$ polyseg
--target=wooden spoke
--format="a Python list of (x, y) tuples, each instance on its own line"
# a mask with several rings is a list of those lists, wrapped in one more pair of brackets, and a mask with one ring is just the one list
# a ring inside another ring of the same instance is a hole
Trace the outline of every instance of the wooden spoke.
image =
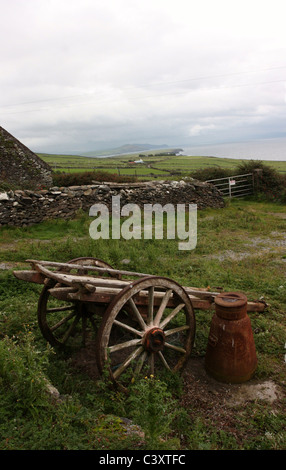
[(76, 326), (80, 320), (81, 316), (80, 314), (77, 314), (75, 319), (74, 320), (72, 324), (66, 332), (64, 336), (63, 337), (62, 342), (65, 343), (72, 334), (74, 331)]
[(129, 304), (131, 307), (136, 318), (137, 318), (138, 322), (143, 330), (147, 329), (146, 328), (146, 325), (135, 303), (132, 297), (129, 300)]
[(176, 333), (190, 329), (188, 325), (183, 325), (183, 326), (175, 328), (165, 331), (165, 336), (169, 336)]
[(117, 320), (114, 320), (114, 324), (115, 324), (128, 331), (139, 336), (143, 336), (143, 332), (139, 331), (128, 325)]
[(185, 349), (175, 345), (165, 342), (165, 347), (169, 348), (182, 353), (185, 354), (186, 352), (186, 350)]
[(147, 321), (148, 325), (153, 324), (153, 320), (154, 302), (154, 286), (152, 286), (149, 288), (148, 297), (148, 314)]
[(153, 375), (154, 375), (155, 371), (155, 355), (156, 354), (152, 353), (150, 355), (150, 374)]
[(167, 368), (169, 371), (170, 369), (170, 368), (168, 364), (161, 351), (158, 353), (160, 358), (162, 362), (166, 369)]
[(172, 294), (172, 289), (168, 289), (170, 290), (167, 290), (163, 297), (159, 308), (156, 314), (154, 321), (154, 325), (159, 325), (161, 319), (168, 302)]
[(137, 375), (139, 374), (142, 368), (147, 356), (147, 351), (144, 351), (139, 358), (135, 369), (134, 374)]
[(49, 308), (45, 311), (48, 313), (56, 312), (67, 311), (71, 309), (74, 309), (74, 305), (68, 305), (70, 306), (60, 307)]
[(118, 378), (134, 359), (143, 351), (143, 347), (141, 346), (130, 354), (123, 363), (123, 364), (120, 365), (113, 374), (115, 379)]
[(113, 352), (127, 348), (131, 346), (137, 345), (141, 343), (143, 341), (139, 339), (135, 339), (133, 340), (127, 341), (123, 343), (117, 344), (113, 346), (109, 346), (109, 350), (111, 353)]
[(173, 310), (160, 324), (160, 328), (164, 328), (177, 314), (178, 312), (182, 310), (182, 308), (186, 305), (183, 303), (181, 303), (174, 309)]
[(77, 314), (76, 313), (74, 310), (71, 314), (65, 317), (57, 323), (54, 326), (50, 327), (51, 332), (54, 332), (60, 327), (66, 323)]

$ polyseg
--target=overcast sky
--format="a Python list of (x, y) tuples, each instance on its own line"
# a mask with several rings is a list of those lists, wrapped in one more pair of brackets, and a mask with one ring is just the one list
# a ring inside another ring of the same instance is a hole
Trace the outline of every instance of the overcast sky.
[(0, 0), (0, 45), (1, 62), (0, 85), (0, 125), (36, 152), (81, 152), (112, 147), (127, 143), (166, 144), (170, 146), (183, 146), (285, 136), (286, 110), (286, 47), (285, 2), (278, 0), (201, 1), (181, 0)]

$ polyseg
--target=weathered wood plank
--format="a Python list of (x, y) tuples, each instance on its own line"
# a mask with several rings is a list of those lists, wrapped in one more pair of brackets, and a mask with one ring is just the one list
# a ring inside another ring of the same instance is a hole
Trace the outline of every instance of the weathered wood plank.
[(13, 271), (14, 276), (18, 279), (21, 280), (28, 282), (30, 282), (40, 284), (44, 284), (44, 282), (46, 278), (45, 276), (37, 271), (28, 270), (25, 270), (21, 271)]
[(99, 272), (104, 273), (117, 274), (142, 277), (150, 276), (150, 274), (135, 272), (128, 271), (124, 270), (119, 270), (111, 268), (104, 268), (100, 266), (88, 265), (81, 265), (74, 263), (66, 263), (46, 261), (42, 261), (29, 259), (25, 261), (28, 262), (32, 265), (33, 269), (37, 269), (37, 265), (62, 268), (84, 270)]
[[(110, 277), (106, 278), (98, 276), (73, 274), (56, 271), (52, 271), (46, 267), (52, 267), (83, 270), (81, 269), (85, 268), (92, 271), (130, 275), (145, 277), (150, 275), (141, 273), (97, 267), (98, 266), (86, 266), (70, 263), (60, 263), (48, 261), (26, 260), (32, 265), (33, 269), (29, 271), (14, 271), (15, 277), (24, 281), (42, 284), (48, 279), (52, 279), (61, 284), (68, 287), (62, 287), (50, 289), (50, 291), (53, 296), (62, 300), (79, 300), (89, 302), (108, 303), (124, 288), (135, 281), (132, 279), (117, 279)], [(208, 288), (200, 288), (183, 286), (195, 309), (214, 309), (214, 303), (215, 297), (221, 292), (213, 292)], [(247, 312), (263, 312), (267, 306), (264, 302), (256, 301), (247, 301)], [(135, 303), (139, 305), (148, 305), (149, 291), (142, 291), (134, 297)], [(165, 293), (156, 288), (154, 295), (154, 305), (158, 306)], [(176, 306), (171, 294), (167, 307), (172, 307)]]

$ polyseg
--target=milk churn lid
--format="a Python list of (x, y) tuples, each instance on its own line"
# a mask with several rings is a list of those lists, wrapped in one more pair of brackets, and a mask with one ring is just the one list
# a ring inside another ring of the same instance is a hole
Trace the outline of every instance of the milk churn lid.
[(220, 306), (222, 307), (229, 308), (235, 308), (244, 306), (247, 302), (247, 297), (243, 294), (236, 292), (225, 292), (227, 293), (222, 293), (217, 295), (215, 298), (215, 303)]

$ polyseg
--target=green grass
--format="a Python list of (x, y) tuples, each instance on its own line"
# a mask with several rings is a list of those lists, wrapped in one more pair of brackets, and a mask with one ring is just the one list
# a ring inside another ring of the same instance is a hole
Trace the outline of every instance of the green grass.
[[(131, 450), (152, 448), (183, 450), (209, 449), (220, 450), (249, 449), (286, 449), (285, 420), (285, 409), (281, 400), (273, 405), (258, 400), (227, 410), (218, 402), (215, 414), (212, 408), (190, 395), (181, 377), (165, 377), (162, 388), (158, 382), (153, 385), (159, 394), (153, 397), (155, 408), (146, 406), (146, 384), (144, 376), (131, 391), (129, 398), (111, 388), (105, 380), (94, 380), (85, 369), (76, 367), (70, 355), (49, 348), (42, 337), (37, 324), (36, 309), (41, 286), (15, 280), (11, 270), (22, 268), (28, 258), (67, 261), (78, 256), (91, 256), (103, 259), (115, 267), (169, 277), (186, 286), (221, 288), (227, 291), (237, 290), (245, 293), (251, 301), (262, 297), (269, 306), (264, 313), (250, 313), (258, 360), (255, 380), (272, 380), (281, 388), (285, 387), (286, 290), (285, 273), (285, 242), (286, 222), (279, 214), (285, 214), (285, 205), (251, 200), (232, 200), (222, 209), (208, 209), (198, 212), (198, 241), (195, 249), (188, 252), (178, 251), (178, 240), (91, 240), (88, 230), (91, 219), (81, 212), (73, 221), (48, 221), (23, 229), (6, 227), (0, 229), (0, 263), (10, 263), (10, 269), (0, 271), (0, 382), (3, 392), (0, 398), (0, 450), (74, 450)], [(204, 357), (213, 311), (196, 311), (197, 329), (193, 358)], [(45, 394), (43, 377), (47, 378), (60, 392), (62, 400), (52, 404)], [(123, 418), (131, 419), (146, 431), (147, 442), (138, 434), (125, 433)], [(157, 418), (160, 423), (160, 437), (153, 426)], [(144, 404), (144, 412), (137, 414), (140, 400)], [(158, 409), (159, 417), (151, 410)], [(129, 265), (122, 263), (128, 258)]]
[[(138, 174), (147, 173), (159, 173), (166, 170), (173, 171), (178, 171), (183, 174), (187, 174), (195, 170), (208, 167), (214, 167), (230, 169), (235, 169), (241, 162), (248, 161), (242, 159), (224, 158), (201, 156), (154, 156), (148, 156), (148, 152), (146, 152), (146, 157), (143, 158), (144, 164), (130, 164), (128, 160), (135, 160), (139, 158), (139, 153), (128, 155), (122, 155), (114, 157), (96, 158), (73, 156), (38, 154), (42, 159), (51, 165), (53, 171), (63, 171), (67, 172), (84, 171), (96, 169), (102, 169), (105, 171), (111, 171), (118, 172), (118, 168), (121, 174), (135, 174), (135, 170)], [(286, 172), (286, 161), (264, 161), (265, 164), (272, 167), (278, 171), (284, 173)], [(148, 167), (150, 164), (152, 168)]]

